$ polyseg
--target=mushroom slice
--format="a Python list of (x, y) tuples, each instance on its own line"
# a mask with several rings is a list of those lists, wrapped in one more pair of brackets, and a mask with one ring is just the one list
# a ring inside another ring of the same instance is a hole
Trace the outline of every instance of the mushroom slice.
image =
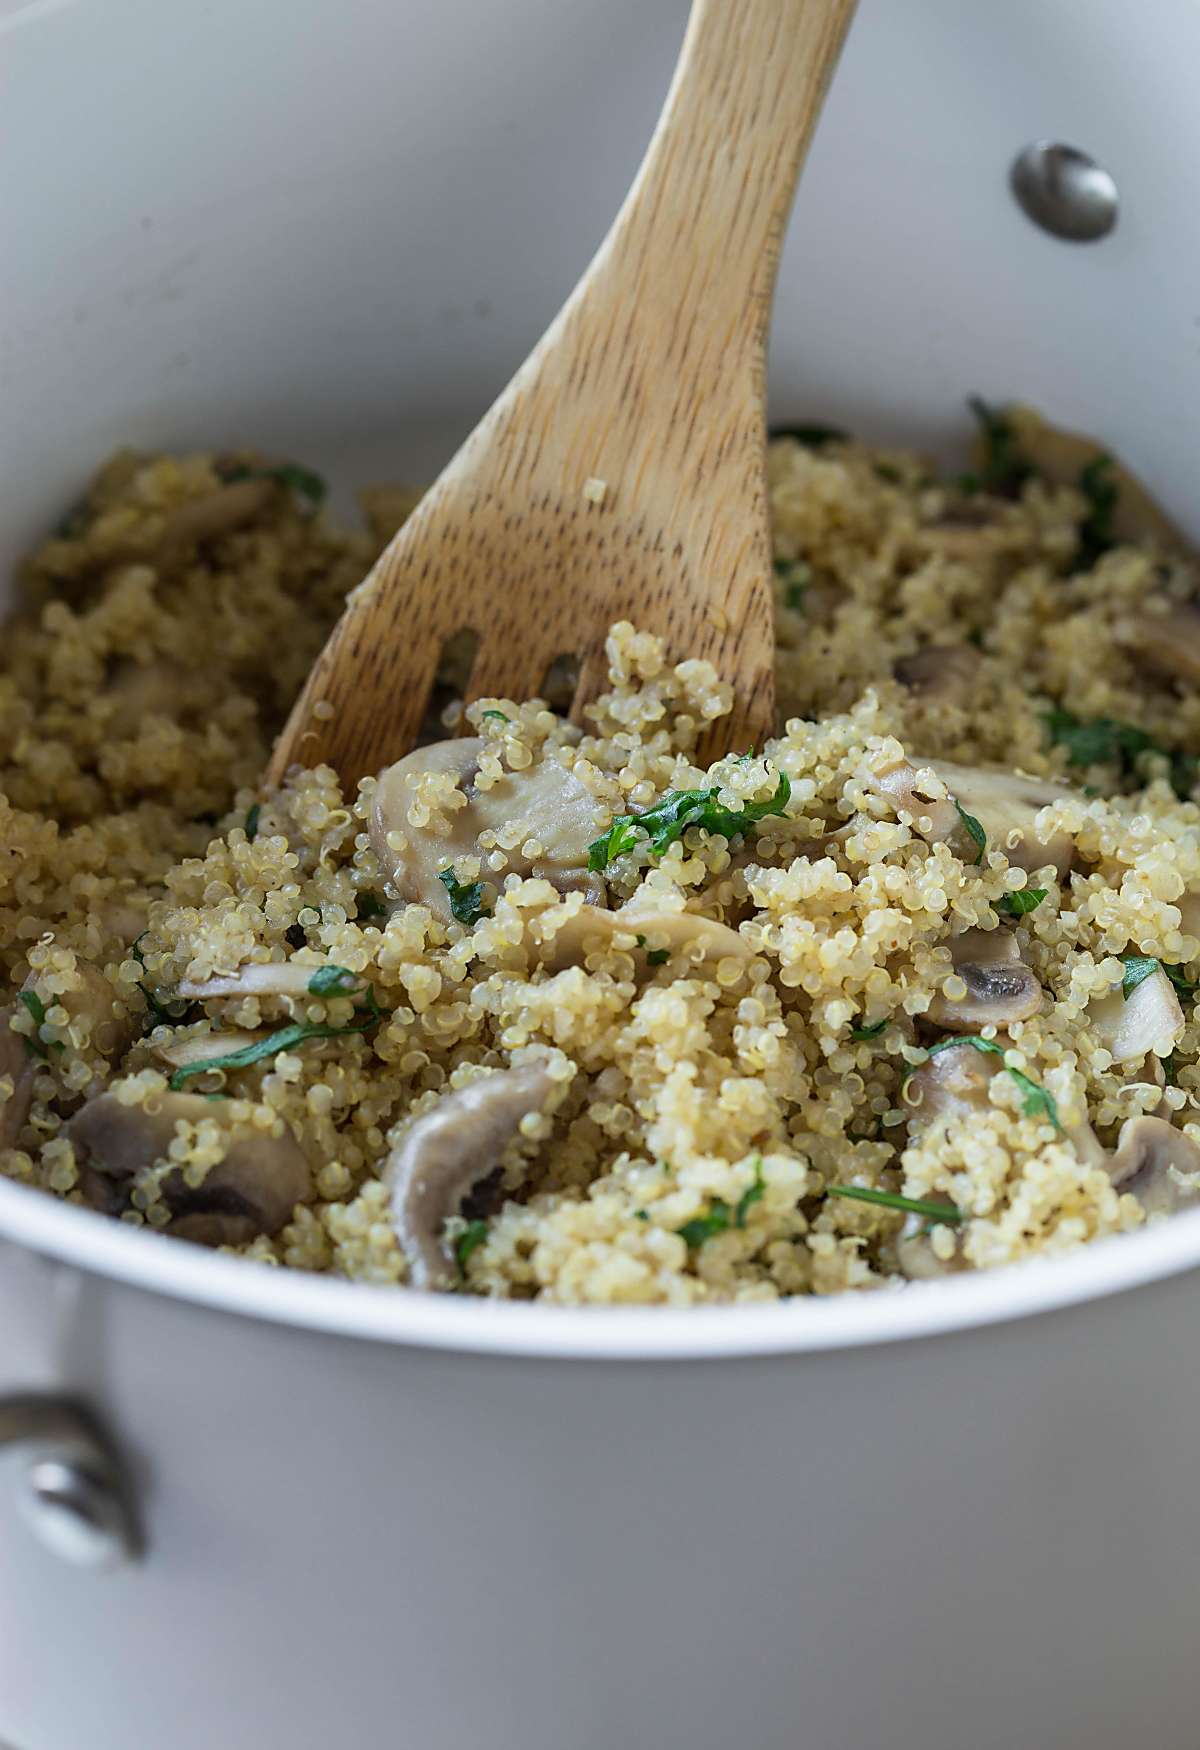
[[(987, 849), (1001, 849), (1010, 863), (1031, 872), (1052, 863), (1060, 879), (1070, 866), (1074, 846), (1070, 835), (1060, 829), (1040, 830), (1035, 823), (1040, 809), (1076, 794), (1070, 786), (998, 768), (969, 767), (932, 759), (920, 767), (904, 759), (871, 776), (869, 783), (916, 819), (927, 817), (931, 823), (925, 835), (931, 843), (950, 842), (965, 851), (970, 842), (956, 805), (979, 822), (986, 836)], [(950, 793), (950, 800), (928, 800), (922, 787), (922, 773), (931, 771)]]
[(349, 982), (340, 982), (336, 989), (312, 992), (312, 980), (323, 971), (339, 972), (345, 969), (324, 967), (320, 964), (305, 964), (291, 962), (251, 962), (242, 966), (236, 973), (216, 976), (202, 981), (182, 981), (177, 988), (178, 997), (196, 1000), (263, 995), (287, 997), (342, 995), (354, 995), (362, 986), (357, 976)]
[(451, 1287), (456, 1277), (455, 1257), (443, 1238), (444, 1225), (472, 1188), (495, 1169), (524, 1118), (541, 1110), (555, 1083), (544, 1063), (531, 1063), (494, 1073), (449, 1094), (411, 1124), (392, 1151), (383, 1175), (390, 1188), (393, 1223), (409, 1264), (412, 1286), (423, 1290)]
[[(381, 773), (376, 787), (371, 826), (372, 846), (391, 884), (402, 899), (424, 904), (446, 919), (451, 916), (449, 895), (438, 875), (448, 864), (468, 856), (486, 859), (503, 837), (508, 871), (528, 876), (536, 870), (547, 880), (586, 880), (589, 845), (603, 832), (603, 812), (588, 790), (549, 753), (523, 771), (506, 771), (486, 790), (476, 784), (484, 744), (481, 738), (464, 738), (421, 747)], [(422, 781), (437, 776), (453, 778), (455, 789), (449, 794), (434, 785), (432, 797), (421, 796)], [(442, 824), (413, 822), (414, 804), (420, 817), (432, 808)]]
[(989, 1109), (988, 1085), (995, 1074), (1003, 1068), (1002, 1060), (992, 1054), (979, 1052), (974, 1046), (965, 1043), (945, 1048), (926, 1060), (905, 1082), (901, 1098), (909, 1113), (909, 1125), (923, 1129), (932, 1124), (977, 1114)]
[(89, 962), (76, 955), (74, 964), (75, 984), (66, 991), (44, 996), (38, 988), (38, 976), (31, 973), (22, 987), (23, 992), (31, 992), (40, 997), (48, 1010), (61, 1005), (69, 1018), (61, 1030), (75, 1047), (82, 1050), (89, 1048), (109, 1062), (115, 1061), (132, 1042), (136, 1031), (133, 1016), (118, 1002), (113, 987), (98, 969)]
[(1153, 600), (1140, 608), (1136, 617), (1120, 634), (1121, 642), (1154, 669), (1173, 677), (1194, 683), (1200, 680), (1200, 606), (1189, 604), (1168, 606), (1165, 612), (1146, 611), (1153, 608)]
[(1043, 1005), (1043, 992), (1034, 972), (1022, 961), (1015, 933), (1006, 929), (969, 929), (949, 942), (953, 971), (967, 985), (966, 995), (960, 999), (949, 999), (939, 990), (926, 1013), (929, 1020), (952, 1030), (972, 1032), (989, 1023), (1002, 1028), (1036, 1014)]
[(180, 1068), (211, 1060), (216, 1061), (259, 1043), (265, 1034), (233, 1029), (217, 1033), (209, 1031), (170, 1041), (154, 1047), (157, 1056), (174, 1067)]
[(1148, 1216), (1170, 1214), (1200, 1201), (1200, 1177), (1193, 1184), (1181, 1181), (1200, 1174), (1200, 1148), (1186, 1135), (1161, 1118), (1145, 1115), (1125, 1120), (1119, 1134), (1117, 1147), (1108, 1164), (1113, 1186), (1135, 1196)]
[(957, 1241), (954, 1253), (950, 1259), (943, 1259), (934, 1250), (930, 1236), (931, 1218), (910, 1211), (893, 1245), (894, 1255), (901, 1273), (909, 1280), (933, 1280), (964, 1271), (969, 1267), (961, 1249), (961, 1237)]
[(279, 1136), (232, 1128), (223, 1103), (184, 1093), (167, 1093), (151, 1109), (123, 1104), (114, 1093), (103, 1093), (89, 1100), (65, 1126), (79, 1163), (81, 1188), (90, 1205), (115, 1215), (127, 1207), (136, 1174), (167, 1160), (180, 1123), (216, 1123), (226, 1134), (226, 1152), (197, 1186), (190, 1186), (179, 1168), (166, 1172), (162, 1180), (162, 1198), (173, 1214), (168, 1231), (177, 1236), (210, 1245), (242, 1245), (259, 1234), (275, 1234), (312, 1190), (308, 1162), (289, 1128)]
[(35, 1060), (26, 1043), (24, 1036), (13, 1031), (10, 1024), (14, 1014), (13, 1007), (0, 1008), (0, 1078), (12, 1081), (12, 1092), (0, 1105), (0, 1150), (14, 1147), (28, 1115), (31, 1102)]
[(552, 972), (584, 962), (589, 952), (610, 947), (620, 934), (633, 937), (627, 951), (647, 957), (664, 953), (670, 958), (683, 953), (694, 967), (729, 957), (748, 961), (754, 954), (753, 946), (734, 929), (707, 916), (690, 912), (630, 911), (624, 908), (601, 912), (589, 906), (562, 914), (549, 910), (538, 920), (541, 939), (535, 949), (539, 962)]
[[(1107, 457), (1112, 465), (1107, 477), (1118, 489), (1112, 520), (1113, 533), (1120, 542), (1137, 542), (1148, 537), (1174, 548), (1187, 548), (1182, 535), (1134, 474), (1095, 439), (1051, 425), (1032, 407), (1017, 404), (1003, 409), (1003, 417), (1013, 436), (1016, 450), (1051, 484), (1079, 487), (1082, 469)], [(982, 462), (986, 459), (983, 437), (976, 439), (976, 458)]]
[(929, 645), (896, 662), (893, 671), (896, 679), (917, 697), (927, 700), (961, 701), (969, 694), (977, 679), (982, 659), (979, 652), (969, 644), (943, 646)]
[(211, 493), (186, 501), (168, 514), (159, 543), (160, 550), (172, 551), (180, 547), (219, 537), (247, 524), (264, 511), (278, 489), (272, 479), (252, 478), (224, 484)]
[(1089, 1020), (1102, 1043), (1117, 1063), (1136, 1062), (1152, 1051), (1159, 1057), (1168, 1056), (1182, 1033), (1185, 1023), (1178, 997), (1160, 965), (1125, 997), (1119, 988), (1091, 1002), (1088, 1007)]

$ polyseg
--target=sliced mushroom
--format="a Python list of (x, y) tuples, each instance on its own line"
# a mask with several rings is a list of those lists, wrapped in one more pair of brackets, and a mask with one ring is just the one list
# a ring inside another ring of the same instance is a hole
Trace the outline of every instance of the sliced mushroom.
[(176, 1068), (221, 1059), (257, 1044), (266, 1036), (262, 1033), (231, 1029), (218, 1032), (208, 1031), (180, 1039), (175, 1037), (163, 1044), (154, 1046), (157, 1057)]
[(902, 1274), (909, 1280), (932, 1280), (965, 1271), (968, 1265), (961, 1248), (961, 1238), (956, 1236), (956, 1249), (950, 1259), (942, 1259), (933, 1248), (931, 1233), (931, 1218), (911, 1212), (907, 1216), (893, 1247), (896, 1262)]
[(949, 942), (953, 971), (968, 987), (962, 999), (948, 999), (940, 990), (934, 997), (926, 1014), (930, 1021), (953, 1030), (972, 1032), (989, 1023), (1001, 1028), (1036, 1014), (1043, 1005), (1043, 991), (1035, 974), (1022, 960), (1015, 932), (1005, 929), (988, 930), (970, 929)]
[(1003, 1066), (1000, 1058), (964, 1043), (946, 1048), (933, 1055), (907, 1079), (902, 1094), (902, 1102), (909, 1112), (909, 1127), (926, 1128), (930, 1125), (980, 1113), (989, 1109), (988, 1083)]
[(210, 1245), (240, 1245), (260, 1234), (275, 1234), (312, 1191), (309, 1165), (291, 1130), (285, 1127), (280, 1137), (231, 1127), (224, 1103), (185, 1093), (165, 1093), (151, 1109), (123, 1104), (114, 1093), (103, 1093), (89, 1100), (68, 1123), (65, 1132), (75, 1148), (83, 1194), (92, 1206), (112, 1215), (127, 1209), (136, 1174), (169, 1161), (169, 1149), (182, 1123), (214, 1122), (228, 1132), (225, 1156), (208, 1170), (199, 1186), (190, 1186), (179, 1167), (166, 1172), (161, 1181), (162, 1198), (173, 1214), (168, 1231), (179, 1237)]
[(1136, 986), (1126, 999), (1120, 987), (1088, 1005), (1089, 1022), (1116, 1063), (1136, 1062), (1152, 1051), (1159, 1057), (1168, 1056), (1184, 1030), (1184, 1017), (1177, 995), (1160, 965)]
[[(1148, 537), (1168, 546), (1186, 547), (1179, 531), (1133, 473), (1115, 459), (1104, 445), (1089, 437), (1050, 425), (1035, 409), (1021, 404), (1004, 408), (1004, 419), (1013, 436), (1016, 450), (1051, 484), (1078, 487), (1083, 468), (1107, 456), (1112, 464), (1108, 477), (1118, 490), (1112, 521), (1113, 532), (1119, 541), (1135, 543)], [(976, 459), (982, 463), (986, 458), (983, 436), (976, 440)]]
[(231, 482), (202, 497), (192, 499), (172, 510), (166, 519), (159, 545), (162, 550), (169, 550), (216, 538), (248, 524), (264, 511), (278, 489), (272, 479), (254, 478)]
[(26, 1043), (24, 1036), (13, 1031), (10, 1024), (14, 1014), (13, 1007), (0, 1008), (0, 1078), (12, 1080), (12, 1093), (0, 1106), (0, 1150), (14, 1147), (30, 1111), (35, 1060)]
[(1137, 615), (1121, 633), (1121, 641), (1153, 669), (1191, 683), (1200, 682), (1200, 606), (1189, 604), (1171, 606), (1161, 613), (1153, 611), (1153, 601), (1139, 608)]
[(90, 1049), (109, 1062), (115, 1061), (132, 1042), (136, 1030), (133, 1016), (118, 1000), (111, 984), (95, 966), (76, 955), (74, 966), (75, 984), (63, 993), (48, 992), (32, 972), (21, 989), (39, 996), (47, 1010), (61, 1006), (69, 1018), (57, 1031), (79, 1050)]
[(735, 930), (711, 918), (692, 912), (629, 911), (624, 908), (601, 912), (588, 906), (563, 914), (553, 909), (542, 914), (538, 924), (539, 938), (535, 949), (539, 962), (554, 973), (569, 965), (582, 964), (590, 951), (611, 947), (619, 936), (628, 938), (627, 951), (645, 957), (665, 952), (670, 958), (682, 953), (694, 967), (728, 957), (747, 960), (755, 953), (751, 944)]
[(540, 1111), (555, 1084), (545, 1064), (531, 1063), (495, 1073), (447, 1095), (408, 1128), (392, 1152), (383, 1174), (390, 1188), (393, 1221), (416, 1289), (438, 1289), (452, 1286), (456, 1273), (455, 1257), (443, 1238), (444, 1225), (473, 1187), (494, 1170), (525, 1117)]
[[(926, 836), (931, 843), (948, 842), (964, 853), (973, 845), (956, 805), (979, 822), (986, 836), (987, 850), (1001, 850), (1011, 864), (1032, 872), (1052, 863), (1060, 879), (1069, 868), (1074, 848), (1070, 834), (1060, 829), (1039, 829), (1035, 823), (1040, 809), (1076, 794), (1070, 786), (998, 768), (970, 767), (944, 761), (929, 761), (919, 768), (905, 759), (873, 775), (872, 786), (917, 819), (925, 816), (931, 823)], [(922, 786), (923, 772), (932, 772), (949, 793), (950, 800), (928, 799)]]
[(1148, 1216), (1170, 1214), (1200, 1201), (1200, 1179), (1195, 1184), (1181, 1183), (1180, 1175), (1190, 1178), (1200, 1173), (1200, 1148), (1186, 1135), (1161, 1118), (1146, 1115), (1126, 1120), (1119, 1133), (1118, 1146), (1108, 1162), (1113, 1186), (1135, 1196)]
[(917, 697), (928, 700), (959, 701), (969, 695), (977, 680), (982, 659), (978, 650), (967, 644), (941, 646), (927, 646), (896, 662), (893, 671), (896, 679)]
[(324, 995), (353, 995), (360, 987), (360, 981), (356, 980), (335, 991), (311, 993), (312, 979), (323, 971), (321, 964), (282, 962), (248, 962), (233, 974), (219, 975), (200, 981), (182, 980), (176, 989), (179, 997), (194, 1000), (264, 995), (288, 997), (301, 997), (309, 994)]
[[(465, 738), (420, 748), (384, 771), (376, 787), (371, 827), (372, 847), (399, 897), (428, 907), (444, 917), (451, 917), (450, 898), (438, 874), (463, 857), (487, 859), (502, 837), (506, 870), (528, 876), (536, 869), (544, 878), (586, 880), (589, 844), (603, 832), (602, 809), (582, 784), (549, 753), (526, 770), (504, 773), (487, 789), (476, 784), (484, 742), (478, 738)], [(457, 801), (440, 813), (445, 825), (414, 824), (410, 816), (422, 779), (431, 774), (447, 774), (455, 779)], [(525, 845), (536, 845), (533, 855), (526, 855)]]

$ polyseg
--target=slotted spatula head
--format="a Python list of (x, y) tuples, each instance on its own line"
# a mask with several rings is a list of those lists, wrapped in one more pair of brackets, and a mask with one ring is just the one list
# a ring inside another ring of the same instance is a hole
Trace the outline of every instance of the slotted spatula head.
[(734, 714), (712, 727), (703, 754), (761, 743), (773, 727), (773, 596), (764, 466), (765, 339), (778, 250), (796, 176), (854, 5), (848, 0), (697, 0), (667, 103), (637, 180), (598, 255), (555, 323), (349, 600), (276, 746), (267, 779), (278, 783), (290, 765), (332, 764), (347, 785), (400, 757), (417, 738), (443, 645), (465, 629), (479, 638), (467, 696), (536, 697), (554, 660), (569, 654), (581, 663), (573, 716), (603, 687), (605, 633), (620, 619), (662, 636), (670, 659), (705, 658), (735, 690)]

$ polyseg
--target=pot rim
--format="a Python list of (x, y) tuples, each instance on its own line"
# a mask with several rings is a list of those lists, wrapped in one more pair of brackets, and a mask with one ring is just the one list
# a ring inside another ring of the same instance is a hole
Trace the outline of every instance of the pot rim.
[(739, 1307), (562, 1307), (421, 1292), (360, 1283), (228, 1257), (60, 1202), (42, 1191), (0, 1179), (0, 1237), (71, 1266), (145, 1291), (228, 1313), (323, 1333), (421, 1348), (561, 1360), (712, 1360), (869, 1347), (1013, 1322), (1169, 1278), (1200, 1265), (1200, 1209), (1181, 1213), (1138, 1233), (1093, 1242), (1066, 1257), (1045, 1257), (944, 1282), (912, 1283), (897, 1291), (859, 1292)]

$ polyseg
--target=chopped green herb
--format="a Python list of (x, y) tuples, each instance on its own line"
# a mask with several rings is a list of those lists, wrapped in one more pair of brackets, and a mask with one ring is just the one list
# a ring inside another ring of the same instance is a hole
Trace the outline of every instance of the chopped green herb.
[[(46, 1023), (46, 1009), (40, 997), (33, 991), (20, 991), (17, 1000), (28, 1010), (39, 1029)], [(36, 1036), (31, 1037), (22, 1035), (27, 1053), (44, 1061), (48, 1060), (50, 1050), (62, 1055), (66, 1047), (60, 1042), (52, 1042), (49, 1048)]]
[(356, 1011), (358, 1020), (341, 1027), (303, 1022), (293, 1023), (235, 1052), (187, 1064), (176, 1070), (170, 1079), (169, 1087), (176, 1092), (191, 1078), (218, 1069), (240, 1069), (277, 1055), (309, 1040), (346, 1036), (367, 1032), (377, 1025), (383, 1016), (373, 999), (368, 1009)]
[(483, 711), (482, 715), (482, 719), (497, 719), (506, 723), (511, 723), (512, 719), (500, 710), (494, 708)]
[(1128, 955), (1122, 957), (1125, 968), (1121, 988), (1123, 999), (1127, 1001), (1136, 989), (1147, 979), (1153, 976), (1160, 963), (1156, 958), (1136, 955)]
[(666, 948), (650, 950), (647, 954), (647, 963), (652, 966), (659, 966), (666, 963), (670, 957), (670, 950)]
[(314, 511), (321, 505), (327, 493), (327, 483), (314, 472), (296, 463), (287, 462), (272, 466), (259, 467), (237, 464), (221, 469), (221, 478), (228, 483), (250, 479), (266, 479), (288, 488), (307, 500)]
[(361, 890), (357, 896), (356, 904), (358, 919), (367, 920), (386, 916), (386, 908), (381, 898), (371, 890)]
[(782, 586), (785, 606), (792, 611), (800, 611), (803, 606), (807, 586), (811, 581), (811, 567), (804, 560), (776, 560), (773, 566)]
[(898, 1194), (866, 1187), (830, 1185), (826, 1187), (826, 1195), (857, 1200), (925, 1217), (931, 1221), (949, 1224), (961, 1222), (965, 1217), (954, 1205), (944, 1205), (925, 1200), (908, 1198)]
[(790, 438), (805, 447), (820, 449), (831, 443), (849, 441), (849, 434), (840, 428), (823, 424), (804, 423), (770, 427), (768, 436), (771, 441)]
[(244, 826), (245, 833), (248, 841), (253, 842), (257, 835), (261, 809), (261, 805), (256, 802), (249, 809), (245, 817)]
[(634, 1212), (635, 1219), (644, 1222), (649, 1222), (650, 1216), (647, 1210), (642, 1209)]
[(1090, 461), (1082, 468), (1079, 478), (1080, 489), (1088, 501), (1089, 511), (1079, 530), (1079, 557), (1083, 569), (1090, 569), (1103, 554), (1112, 548), (1115, 543), (1113, 520), (1118, 498), (1118, 485), (1112, 474), (1115, 465), (1111, 456), (1103, 454)]
[(438, 878), (446, 889), (449, 896), (452, 914), (457, 921), (468, 926), (473, 926), (484, 916), (491, 916), (490, 909), (483, 904), (484, 884), (480, 881), (465, 885), (458, 882), (452, 867), (438, 872)]
[(888, 1026), (888, 1018), (886, 1017), (872, 1024), (851, 1028), (850, 1037), (852, 1041), (861, 1042), (868, 1041), (878, 1036)]
[(955, 798), (954, 807), (966, 831), (977, 847), (977, 853), (973, 861), (974, 866), (980, 864), (986, 851), (987, 841), (986, 832), (978, 819), (967, 812)]
[(1029, 914), (1037, 908), (1047, 896), (1047, 890), (1039, 888), (1026, 888), (1008, 892), (1001, 896), (997, 903), (998, 910), (1012, 917), (1019, 917)]
[(734, 1211), (734, 1224), (739, 1230), (746, 1226), (746, 1217), (751, 1207), (763, 1198), (766, 1188), (763, 1173), (763, 1162), (760, 1156), (755, 1159), (754, 1179), (751, 1185), (740, 1197)]
[[(1005, 1065), (1004, 1070), (1017, 1084), (1022, 1093), (1022, 1110), (1025, 1116), (1045, 1115), (1057, 1130), (1062, 1130), (1055, 1100), (1049, 1092), (1021, 1070)], [(1004, 1049), (994, 1041), (975, 1035), (964, 1034), (950, 1036), (929, 1047), (927, 1055), (929, 1059), (957, 1046), (968, 1045), (982, 1053), (1004, 1057)]]
[(358, 975), (347, 968), (338, 965), (330, 964), (318, 969), (309, 980), (307, 988), (310, 994), (320, 996), (350, 994), (356, 989), (360, 981)]
[[(143, 978), (138, 987), (147, 1003), (146, 1031), (151, 1031), (156, 1027), (164, 1024), (174, 1026), (186, 1024), (192, 1013), (195, 1005), (183, 1000), (163, 1002)], [(144, 957), (140, 944), (149, 931), (145, 930), (131, 943), (130, 954), (145, 971)]]
[(659, 857), (694, 824), (730, 840), (764, 817), (784, 814), (792, 789), (787, 774), (780, 771), (775, 792), (765, 801), (748, 803), (738, 811), (718, 804), (719, 786), (699, 790), (667, 792), (659, 802), (639, 815), (617, 815), (607, 833), (589, 846), (588, 870), (600, 871), (635, 845), (640, 835), (648, 838), (651, 854)]
[(489, 1223), (483, 1220), (473, 1220), (468, 1223), (459, 1236), (455, 1244), (455, 1255), (460, 1271), (465, 1272), (467, 1262), (472, 1254), (488, 1241)]
[(1020, 453), (1014, 431), (1004, 411), (992, 408), (978, 396), (970, 396), (967, 404), (979, 424), (984, 448), (984, 456), (978, 475), (978, 487), (992, 494), (1013, 498), (1017, 497), (1024, 483), (1035, 471), (1027, 459)]
[(1125, 969), (1121, 987), (1123, 999), (1127, 1000), (1142, 982), (1153, 975), (1156, 969), (1161, 966), (1162, 970), (1179, 996), (1188, 1001), (1194, 1000), (1197, 986), (1189, 980), (1180, 965), (1164, 963), (1153, 957), (1129, 954), (1121, 956)]
[(708, 1213), (694, 1218), (676, 1230), (691, 1250), (703, 1245), (707, 1240), (733, 1228), (744, 1229), (747, 1212), (765, 1193), (762, 1159), (757, 1157), (754, 1182), (742, 1195), (733, 1209), (720, 1197), (712, 1198)]

